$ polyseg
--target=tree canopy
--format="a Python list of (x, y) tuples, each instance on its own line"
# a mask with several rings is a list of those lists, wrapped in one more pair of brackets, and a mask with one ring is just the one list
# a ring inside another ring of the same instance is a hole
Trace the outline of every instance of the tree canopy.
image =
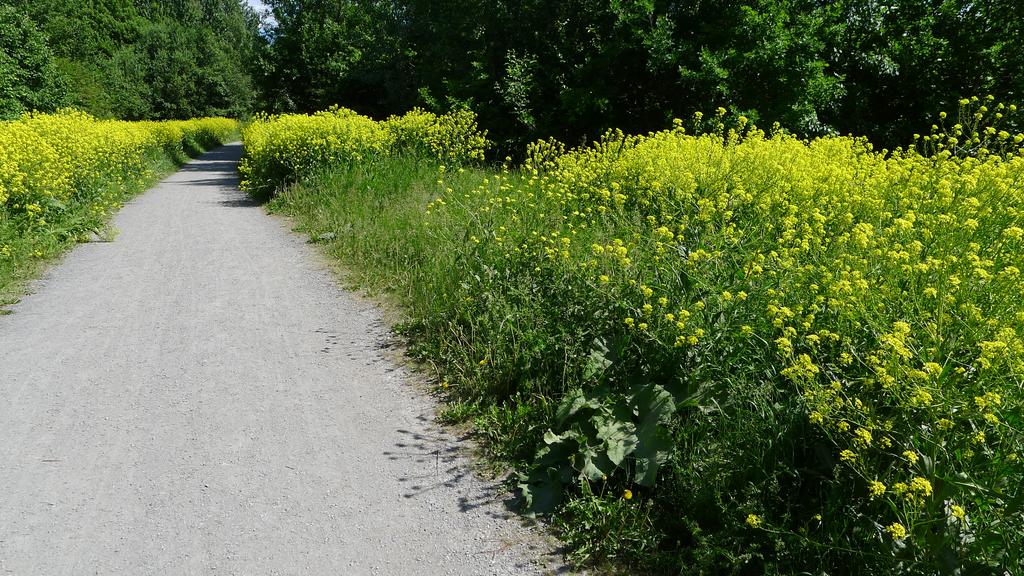
[(420, 106), (439, 113), (464, 106), (475, 110), (503, 152), (522, 150), (522, 142), (551, 135), (574, 145), (594, 138), (610, 127), (639, 133), (664, 127), (674, 118), (722, 106), (768, 127), (775, 123), (807, 137), (836, 132), (866, 135), (881, 146), (903, 145), (941, 109), (952, 109), (961, 96), (992, 93), (1004, 101), (1021, 100), (1024, 85), (1024, 3), (1014, 0), (729, 0), (678, 2), (667, 0), (268, 0), (271, 17), (264, 19), (243, 0), (0, 0), (0, 41), (5, 49), (0, 57), (0, 115), (72, 104), (98, 115), (132, 119), (245, 114), (255, 110), (312, 111), (339, 104), (379, 118)]
[[(45, 76), (64, 90), (50, 91), (48, 97), (34, 100), (20, 99), (21, 107), (51, 110), (66, 103), (100, 116), (130, 119), (175, 118), (216, 115), (238, 116), (259, 106), (258, 87), (252, 78), (258, 74), (266, 44), (259, 32), (259, 16), (241, 0), (0, 0), (6, 13), (15, 15), (39, 33), (40, 58), (50, 61)], [(4, 113), (8, 116), (17, 109), (12, 107)]]
[(29, 18), (7, 6), (0, 6), (0, 118), (15, 116), (27, 110), (43, 108), (63, 102), (65, 89), (57, 75), (51, 51), (47, 45), (45, 36)]
[(515, 143), (541, 136), (557, 136), (573, 143), (593, 138), (608, 127), (645, 131), (666, 126), (674, 118), (720, 106), (769, 126), (775, 122), (807, 136), (836, 132), (866, 135), (883, 145), (902, 144), (938, 110), (952, 108), (960, 96), (992, 92), (1004, 100), (1019, 99), (1024, 91), (1024, 55), (1016, 48), (1024, 44), (1024, 4), (1014, 0), (837, 0), (729, 0), (682, 2), (663, 0), (567, 0), (562, 2), (454, 0), (270, 0), (276, 25), (268, 78), (270, 105), (277, 110), (312, 110), (338, 103), (378, 117), (420, 105), (439, 111), (461, 106), (473, 107), (500, 142)]

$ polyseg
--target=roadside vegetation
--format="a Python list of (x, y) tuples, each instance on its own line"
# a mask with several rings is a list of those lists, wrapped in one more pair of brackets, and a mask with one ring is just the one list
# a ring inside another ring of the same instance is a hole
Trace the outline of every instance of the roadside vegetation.
[(367, 287), (385, 292), (401, 304), (415, 354), (436, 369), (438, 389), (449, 396), (447, 418), (473, 421), (491, 456), (510, 465), (526, 511), (548, 514), (578, 562), (607, 562), (651, 574), (1014, 574), (1024, 569), (1022, 390), (1024, 310), (1021, 303), (1024, 181), (1023, 135), (1009, 131), (1017, 109), (984, 99), (964, 102), (907, 148), (880, 152), (863, 139), (839, 136), (804, 141), (780, 130), (766, 134), (741, 118), (727, 126), (724, 109), (641, 137), (611, 131), (593, 145), (571, 149), (549, 139), (529, 146), (522, 165), (488, 169), (476, 164), (484, 137), (466, 115), (436, 116), (419, 111), (379, 123), (345, 110), (260, 118), (245, 130), (244, 185), (258, 194), (278, 190), (270, 207), (295, 217), (302, 229), (353, 270)]
[(127, 199), (144, 190), (192, 156), (237, 137), (240, 125), (234, 120), (213, 118), (188, 121), (136, 122), (98, 120), (82, 112), (66, 111), (56, 114), (29, 114), (12, 121), (0, 121), (0, 306), (16, 301), (23, 281), (38, 272), (40, 265), (78, 242), (109, 238), (117, 232), (107, 226), (108, 219)]

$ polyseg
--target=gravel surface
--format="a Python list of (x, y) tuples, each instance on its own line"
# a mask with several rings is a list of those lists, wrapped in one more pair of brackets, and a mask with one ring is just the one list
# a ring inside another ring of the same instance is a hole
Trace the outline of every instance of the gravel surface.
[(388, 356), (388, 332), (377, 309), (338, 288), (312, 248), (238, 191), (235, 170), (241, 148), (236, 143), (203, 156), (125, 207), (114, 221), (120, 233), (114, 242), (80, 245), (0, 321), (0, 574), (33, 575), (142, 574), (380, 574), (384, 575), (525, 574), (559, 571), (547, 540), (506, 510), (507, 495), (468, 473), (463, 444), (433, 425), (433, 403), (411, 384), (410, 374)]

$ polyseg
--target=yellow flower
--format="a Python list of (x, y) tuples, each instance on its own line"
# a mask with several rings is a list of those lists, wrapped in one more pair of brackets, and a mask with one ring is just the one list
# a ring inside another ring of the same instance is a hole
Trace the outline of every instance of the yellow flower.
[(906, 539), (908, 533), (905, 527), (900, 523), (891, 523), (886, 529), (893, 539), (899, 541)]
[(916, 452), (909, 450), (902, 452), (903, 456), (907, 459), (910, 464), (916, 464), (920, 458)]
[(916, 477), (911, 480), (908, 488), (910, 492), (923, 496), (931, 496), (933, 491), (931, 483), (926, 479), (920, 477)]
[(786, 355), (792, 354), (793, 348), (791, 341), (787, 338), (781, 337), (777, 339), (776, 338), (775, 342), (781, 354)]
[(847, 462), (852, 462), (856, 460), (856, 454), (852, 451), (848, 449), (844, 449), (844, 450), (840, 452), (840, 460)]
[(623, 498), (626, 500), (630, 500), (633, 498), (633, 494), (631, 490), (627, 489), (626, 489), (623, 494)]
[(865, 448), (871, 445), (873, 437), (870, 431), (859, 427), (854, 433), (854, 437), (853, 441), (855, 445), (861, 448)]
[(952, 516), (962, 523), (966, 521), (966, 510), (961, 506), (954, 504), (949, 507), (951, 516)]
[(916, 388), (910, 400), (912, 406), (921, 407), (929, 405), (933, 402), (933, 397), (928, 391), (922, 388)]
[(877, 481), (873, 481), (869, 483), (868, 489), (870, 496), (873, 498), (880, 496), (886, 492), (886, 486), (881, 482)]
[(752, 528), (759, 528), (763, 525), (763, 520), (757, 515), (753, 514), (749, 514), (746, 519), (746, 524)]

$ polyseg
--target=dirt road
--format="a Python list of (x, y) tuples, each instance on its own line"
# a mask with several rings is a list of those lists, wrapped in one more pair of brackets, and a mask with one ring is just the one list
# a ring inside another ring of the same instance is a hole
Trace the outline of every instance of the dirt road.
[(508, 515), (499, 495), (468, 473), (454, 441), (431, 426), (432, 407), (382, 348), (388, 334), (376, 309), (337, 288), (308, 245), (238, 191), (235, 170), (241, 147), (233, 144), (202, 157), (125, 207), (114, 221), (120, 233), (114, 242), (80, 245), (0, 322), (0, 575), (171, 574), (417, 575), (534, 573), (545, 552), (536, 535)]

